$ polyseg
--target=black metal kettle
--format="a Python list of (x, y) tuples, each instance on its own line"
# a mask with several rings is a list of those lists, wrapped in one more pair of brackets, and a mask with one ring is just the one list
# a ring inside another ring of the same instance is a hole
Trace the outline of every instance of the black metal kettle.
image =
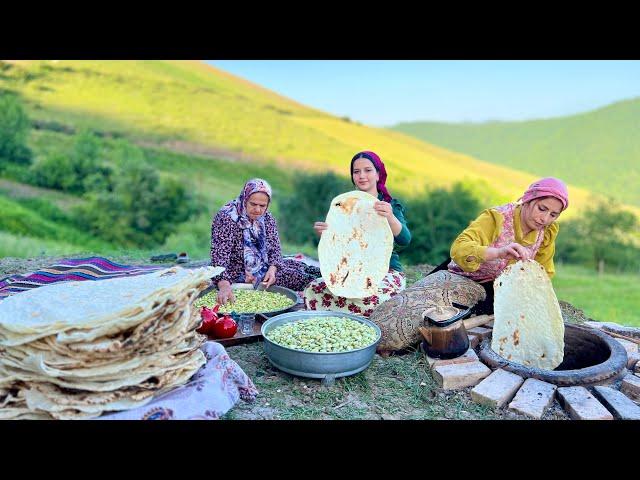
[(469, 348), (469, 338), (464, 324), (463, 319), (469, 316), (472, 308), (454, 303), (450, 306), (433, 306), (425, 310), (422, 315), (425, 326), (418, 327), (424, 339), (422, 343), (422, 347), (424, 351), (429, 357), (441, 359), (448, 359), (457, 357), (463, 355)]

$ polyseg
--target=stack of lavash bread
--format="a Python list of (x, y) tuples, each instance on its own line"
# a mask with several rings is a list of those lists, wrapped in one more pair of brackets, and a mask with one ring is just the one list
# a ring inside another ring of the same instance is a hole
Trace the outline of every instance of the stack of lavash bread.
[(210, 279), (223, 271), (222, 267), (207, 267), (190, 270), (178, 266), (143, 275), (96, 281), (62, 282), (19, 293), (0, 302), (0, 419), (74, 419), (98, 417), (105, 412), (124, 410), (144, 405), (154, 397), (186, 383), (207, 360), (199, 348), (207, 338), (195, 332), (201, 321), (193, 302), (211, 283)]

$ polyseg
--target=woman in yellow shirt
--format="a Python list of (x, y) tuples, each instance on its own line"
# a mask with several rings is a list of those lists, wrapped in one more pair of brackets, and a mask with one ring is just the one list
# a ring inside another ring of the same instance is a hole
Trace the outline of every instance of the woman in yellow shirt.
[(486, 293), (486, 299), (478, 303), (474, 309), (475, 313), (493, 313), (493, 280), (510, 264), (518, 260), (534, 259), (544, 267), (551, 279), (555, 273), (553, 258), (555, 251), (555, 241), (559, 228), (555, 221), (568, 206), (568, 192), (565, 184), (559, 179), (548, 177), (532, 183), (519, 201), (484, 210), (454, 241), (450, 250), (451, 258), (432, 272), (446, 269), (452, 273), (466, 277), (482, 285)]
[(381, 328), (382, 336), (377, 348), (381, 355), (415, 346), (422, 338), (417, 327), (424, 325), (422, 314), (427, 307), (459, 305), (473, 307), (472, 312), (478, 314), (493, 314), (493, 281), (509, 264), (517, 260), (534, 259), (543, 265), (550, 278), (555, 272), (553, 261), (558, 225), (554, 222), (568, 206), (568, 193), (564, 182), (554, 178), (544, 178), (532, 184), (518, 201), (485, 210), (454, 240), (450, 252), (450, 257), (428, 275), (378, 306), (369, 317)]

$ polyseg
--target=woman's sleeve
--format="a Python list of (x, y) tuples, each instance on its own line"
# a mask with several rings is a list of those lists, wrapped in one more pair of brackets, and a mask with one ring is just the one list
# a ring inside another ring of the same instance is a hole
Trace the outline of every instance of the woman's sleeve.
[(226, 280), (233, 284), (232, 275), (230, 268), (230, 260), (234, 242), (233, 233), (237, 227), (228, 215), (220, 212), (213, 219), (211, 231), (211, 258), (212, 266), (220, 266), (225, 268), (225, 271), (213, 278), (214, 283), (217, 287), (218, 282), (222, 280)]
[(267, 240), (267, 254), (269, 266), (275, 266), (279, 270), (281, 269), (282, 257), (281, 247), (276, 220), (271, 214), (268, 214), (265, 219), (266, 234)]
[(498, 236), (502, 227), (503, 219), (502, 215), (498, 212), (492, 209), (486, 209), (455, 239), (450, 250), (450, 255), (454, 262), (467, 272), (471, 272), (476, 271), (485, 260), (486, 249), (493, 243)]
[(559, 226), (555, 221), (545, 229), (543, 241), (534, 259), (542, 265), (550, 278), (552, 278), (555, 274), (555, 268), (553, 259), (555, 252), (555, 240), (559, 230)]
[(396, 249), (397, 251), (401, 251), (408, 246), (411, 240), (411, 234), (408, 228), (407, 223), (405, 217), (405, 209), (403, 205), (398, 201), (394, 199), (392, 202), (392, 210), (394, 215), (402, 225), (402, 228), (398, 235), (394, 237), (394, 242), (396, 246), (401, 247)]

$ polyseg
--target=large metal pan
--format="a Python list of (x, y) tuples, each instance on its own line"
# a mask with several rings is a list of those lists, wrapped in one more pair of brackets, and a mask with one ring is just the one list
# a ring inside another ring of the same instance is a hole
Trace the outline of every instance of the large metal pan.
[[(257, 314), (261, 314), (269, 317), (290, 311), (294, 307), (301, 301), (293, 290), (283, 287), (275, 285), (271, 286), (264, 291), (278, 293), (284, 295), (292, 301), (292, 305), (286, 308), (282, 309), (267, 311), (256, 312)], [(232, 290), (253, 290), (253, 285), (248, 283), (235, 283), (231, 285)], [(203, 291), (199, 296), (200, 298), (206, 294), (216, 290), (213, 286)], [(235, 312), (239, 314), (243, 312)]]
[[(381, 338), (380, 328), (373, 322), (361, 316), (342, 312), (326, 311), (296, 311), (274, 316), (262, 324), (261, 330), (265, 352), (270, 362), (279, 369), (291, 374), (305, 377), (325, 379), (330, 377), (334, 378), (352, 375), (360, 372), (367, 368), (372, 361), (376, 351), (376, 347)], [(275, 327), (291, 322), (310, 319), (320, 317), (346, 317), (358, 321), (374, 328), (377, 334), (375, 341), (363, 348), (342, 352), (311, 352), (285, 347), (270, 341), (265, 334)]]

